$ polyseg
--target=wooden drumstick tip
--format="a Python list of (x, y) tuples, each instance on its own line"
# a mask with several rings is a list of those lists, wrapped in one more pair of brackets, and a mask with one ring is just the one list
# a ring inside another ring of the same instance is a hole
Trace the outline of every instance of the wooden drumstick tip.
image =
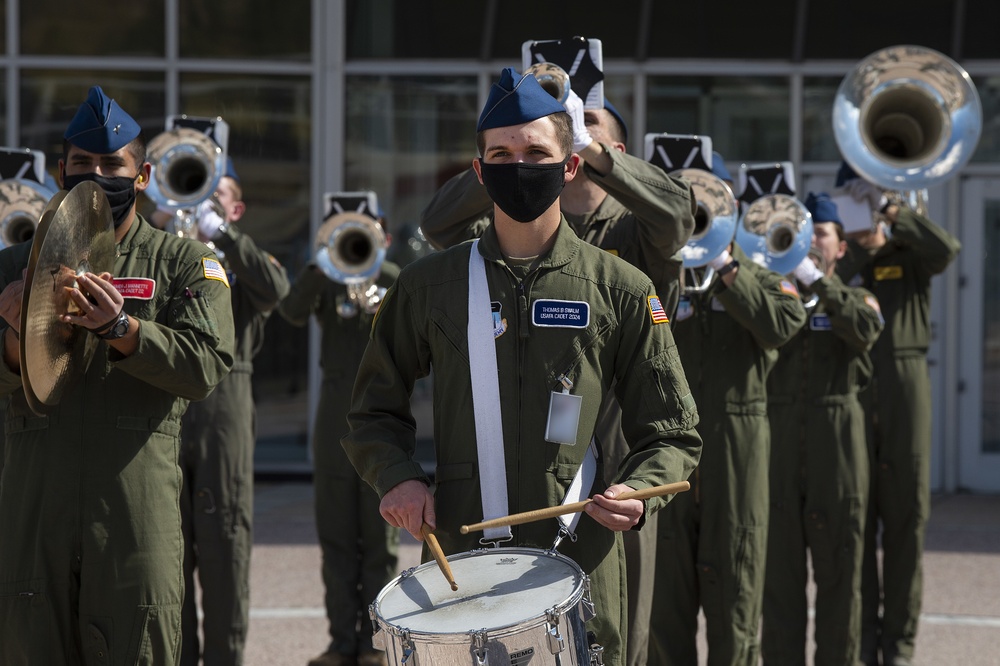
[(454, 579), (450, 566), (444, 553), (436, 537), (428, 524), (424, 523), (421, 528), (421, 534), (424, 538), (429, 550), (433, 556), (446, 580), (449, 584), (452, 591), (458, 591), (458, 586)]

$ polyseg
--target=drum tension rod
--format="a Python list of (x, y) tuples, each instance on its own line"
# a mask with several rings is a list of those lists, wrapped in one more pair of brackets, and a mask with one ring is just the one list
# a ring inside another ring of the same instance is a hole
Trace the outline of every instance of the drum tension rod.
[(488, 663), (488, 657), (486, 648), (488, 641), (488, 637), (486, 629), (482, 629), (473, 632), (473, 638), (474, 654), (477, 666), (486, 666)]
[(565, 641), (559, 631), (559, 620), (560, 616), (554, 607), (546, 611), (546, 620), (549, 627), (547, 633), (548, 643), (548, 647), (551, 654), (559, 654), (565, 650)]

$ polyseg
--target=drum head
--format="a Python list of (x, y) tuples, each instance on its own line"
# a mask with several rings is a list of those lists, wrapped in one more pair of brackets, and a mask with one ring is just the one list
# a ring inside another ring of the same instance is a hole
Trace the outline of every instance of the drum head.
[(431, 561), (416, 568), (411, 575), (398, 577), (383, 590), (376, 601), (376, 611), (385, 622), (411, 631), (440, 634), (459, 633), (511, 626), (528, 619), (542, 616), (551, 608), (564, 609), (582, 598), (584, 574), (577, 564), (562, 555), (535, 549), (500, 548), (482, 552), (464, 553), (447, 558), (459, 588), (453, 592), (435, 562)]

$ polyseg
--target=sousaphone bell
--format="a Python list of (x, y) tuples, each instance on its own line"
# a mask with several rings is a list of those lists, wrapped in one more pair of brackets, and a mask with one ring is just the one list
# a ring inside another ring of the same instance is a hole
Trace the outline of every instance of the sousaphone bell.
[(811, 247), (813, 231), (813, 218), (806, 206), (793, 197), (785, 194), (769, 194), (756, 199), (746, 208), (737, 226), (735, 240), (742, 250), (757, 264), (783, 275), (790, 273), (807, 255)]
[(71, 290), (78, 289), (77, 277), (85, 272), (98, 274), (113, 271), (115, 256), (115, 237), (111, 211), (106, 195), (96, 183), (85, 180), (68, 192), (60, 191), (53, 196), (46, 206), (33, 238), (22, 296), (20, 327), (20, 358), (22, 385), (29, 406), (36, 414), (43, 415), (58, 403), (66, 389), (85, 374), (99, 342), (98, 338), (82, 327), (60, 321), (59, 316), (79, 311), (70, 297)]
[[(703, 267), (728, 248), (733, 239), (739, 217), (736, 198), (727, 183), (711, 172), (696, 168), (686, 168), (671, 172), (671, 176), (684, 178), (689, 182), (697, 205), (694, 230), (688, 242), (681, 250), (683, 268), (690, 269)], [(715, 271), (709, 266), (700, 282), (694, 279), (692, 285), (685, 285), (685, 292), (701, 292), (707, 290)], [(688, 273), (693, 276), (693, 270)]]

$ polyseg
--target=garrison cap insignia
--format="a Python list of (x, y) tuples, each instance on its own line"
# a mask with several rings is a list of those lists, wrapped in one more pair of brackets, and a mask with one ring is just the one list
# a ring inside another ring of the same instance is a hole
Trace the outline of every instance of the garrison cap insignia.
[(663, 308), (659, 298), (656, 296), (648, 296), (647, 302), (653, 324), (658, 324), (669, 323), (669, 319)]

